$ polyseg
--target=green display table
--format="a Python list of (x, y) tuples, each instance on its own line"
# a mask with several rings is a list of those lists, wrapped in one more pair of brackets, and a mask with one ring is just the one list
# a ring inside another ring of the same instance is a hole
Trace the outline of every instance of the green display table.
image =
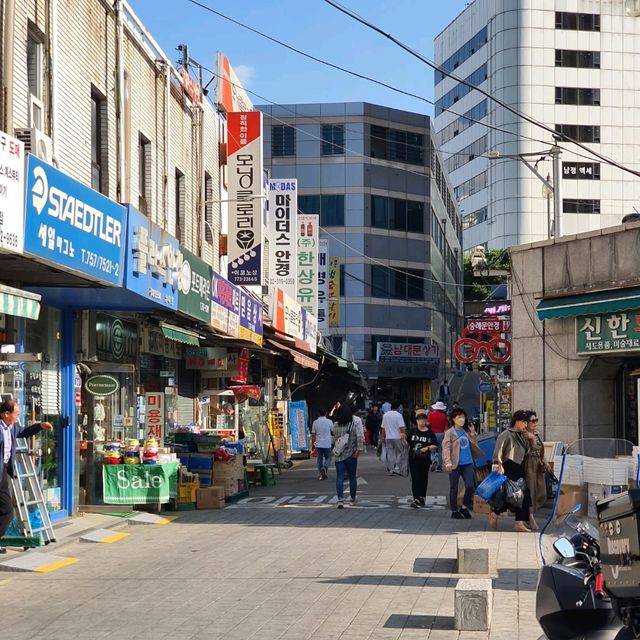
[(177, 473), (179, 466), (179, 462), (170, 462), (165, 464), (147, 465), (140, 464), (136, 465), (103, 465), (103, 499), (105, 504), (163, 504), (176, 497), (177, 490)]

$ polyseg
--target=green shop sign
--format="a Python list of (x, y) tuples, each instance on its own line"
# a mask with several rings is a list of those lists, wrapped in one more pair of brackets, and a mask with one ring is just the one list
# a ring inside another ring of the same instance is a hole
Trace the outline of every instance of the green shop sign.
[(596, 314), (576, 317), (576, 354), (610, 353), (615, 352), (640, 351), (640, 309), (622, 312), (612, 312), (604, 314)]
[(109, 396), (117, 392), (119, 388), (119, 382), (115, 377), (108, 375), (94, 375), (86, 380), (85, 385), (86, 392), (96, 396)]
[(212, 269), (202, 260), (187, 250), (182, 248), (183, 261), (178, 273), (178, 311), (209, 324), (211, 320), (211, 293)]
[(105, 504), (152, 504), (165, 503), (176, 496), (178, 462), (171, 462), (162, 464), (150, 465), (103, 465), (103, 499)]

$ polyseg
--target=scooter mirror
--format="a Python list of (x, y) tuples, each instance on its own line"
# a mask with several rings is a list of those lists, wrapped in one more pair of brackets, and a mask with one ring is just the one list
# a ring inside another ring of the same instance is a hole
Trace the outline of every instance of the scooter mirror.
[(580, 503), (578, 503), (574, 505), (570, 512), (571, 514), (575, 514), (579, 512), (580, 511), (582, 507)]
[(575, 557), (575, 549), (573, 545), (569, 539), (564, 537), (560, 538), (554, 542), (553, 546), (557, 553), (563, 558), (567, 559)]

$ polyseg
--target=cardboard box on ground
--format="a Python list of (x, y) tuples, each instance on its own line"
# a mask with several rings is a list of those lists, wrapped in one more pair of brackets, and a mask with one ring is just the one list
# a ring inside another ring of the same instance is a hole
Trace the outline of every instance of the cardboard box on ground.
[(217, 487), (213, 487), (201, 488), (197, 490), (196, 497), (196, 501), (197, 509), (214, 509), (223, 508), (225, 505), (225, 491), (223, 487)]

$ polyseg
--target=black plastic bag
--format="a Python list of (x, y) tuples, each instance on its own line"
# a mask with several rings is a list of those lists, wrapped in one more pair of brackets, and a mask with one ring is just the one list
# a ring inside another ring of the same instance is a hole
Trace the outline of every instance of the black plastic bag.
[(493, 495), (488, 502), (492, 510), (497, 513), (501, 513), (507, 509), (505, 497), (506, 488), (506, 483), (503, 483), (497, 491)]
[(515, 481), (508, 479), (504, 485), (505, 491), (505, 502), (508, 507), (514, 510), (520, 509), (523, 506), (526, 488), (526, 481), (522, 477)]

